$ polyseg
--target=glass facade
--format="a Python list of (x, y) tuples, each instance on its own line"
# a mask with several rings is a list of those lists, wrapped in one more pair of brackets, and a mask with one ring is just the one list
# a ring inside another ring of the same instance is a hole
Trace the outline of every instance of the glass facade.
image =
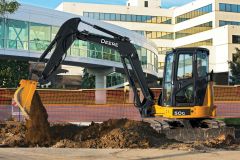
[(124, 75), (120, 73), (115, 72), (110, 74), (107, 76), (107, 87), (110, 87), (115, 86), (121, 84), (123, 84), (125, 82), (124, 77)]
[[(22, 50), (26, 50), (36, 52), (43, 52), (54, 38), (59, 30), (59, 27), (42, 24), (30, 22), (16, 20), (10, 19), (4, 19), (0, 18), (0, 48), (6, 48)], [(117, 51), (101, 45), (84, 41), (76, 40), (68, 51), (68, 54), (72, 56), (77, 56), (93, 58), (106, 60), (120, 62), (120, 55)], [(143, 68), (150, 69), (157, 72), (158, 63), (158, 59), (157, 54), (151, 51), (139, 46), (135, 46), (139, 55)]]
[(221, 26), (230, 25), (240, 25), (240, 22), (234, 21), (224, 21), (220, 20), (219, 23), (220, 28)]
[(0, 17), (0, 48), (3, 48), (4, 46), (4, 38), (3, 40), (4, 34), (4, 20), (3, 22), (4, 19)]
[(24, 50), (28, 50), (28, 23), (23, 21), (7, 19), (6, 22), (5, 34), (6, 48), (20, 49)]
[(183, 47), (193, 47), (206, 46), (212, 46), (213, 44), (213, 40), (211, 39), (206, 40), (197, 42), (182, 46)]
[(151, 23), (162, 24), (172, 24), (172, 18), (170, 17), (160, 16), (156, 16), (140, 15), (124, 14), (108, 13), (90, 12), (83, 12), (83, 16), (88, 17), (92, 19), (102, 20), (109, 21), (116, 21), (133, 22)]
[(166, 32), (152, 31), (146, 31), (146, 37), (150, 39), (174, 39), (174, 34), (171, 32)]
[(176, 32), (175, 38), (178, 39), (176, 38), (180, 38), (191, 35), (205, 31), (212, 29), (212, 22), (208, 22), (197, 26), (195, 26), (191, 28), (186, 29), (181, 31)]
[(163, 62), (159, 62), (158, 65), (158, 69), (164, 69), (164, 67), (165, 63)]
[(149, 39), (174, 39), (174, 34), (173, 32), (169, 32), (153, 31), (140, 31), (134, 30), (135, 32), (141, 34), (143, 36), (144, 36)]
[(234, 4), (220, 3), (219, 4), (219, 10), (225, 12), (231, 12), (240, 13), (240, 5)]
[(202, 7), (192, 11), (176, 17), (175, 19), (176, 23), (184, 22), (185, 21), (193, 18), (198, 17), (205, 14), (212, 12), (212, 4), (209, 4), (209, 5)]
[(50, 43), (51, 39), (51, 33), (50, 35), (51, 30), (51, 26), (42, 24), (34, 23), (30, 22), (29, 25), (30, 30), (29, 31), (29, 41), (30, 47), (29, 45), (29, 50), (34, 51), (41, 51), (41, 52), (45, 50)]
[(166, 47), (158, 47), (158, 53), (161, 54), (165, 55), (166, 53), (167, 52), (172, 50), (172, 48)]

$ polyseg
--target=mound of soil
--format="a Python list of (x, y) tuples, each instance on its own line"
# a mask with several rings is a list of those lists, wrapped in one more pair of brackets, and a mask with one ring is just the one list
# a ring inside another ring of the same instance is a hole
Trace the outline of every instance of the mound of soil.
[(88, 127), (79, 131), (74, 135), (69, 136), (68, 139), (63, 139), (58, 142), (53, 146), (57, 147), (70, 147), (93, 148), (147, 148), (158, 147), (176, 142), (177, 141), (167, 139), (165, 135), (157, 133), (148, 123), (124, 119), (118, 120), (109, 120), (101, 124), (93, 123)]
[(25, 147), (26, 145), (25, 140), (26, 126), (22, 123), (11, 121), (13, 122), (4, 122), (0, 123), (0, 147)]

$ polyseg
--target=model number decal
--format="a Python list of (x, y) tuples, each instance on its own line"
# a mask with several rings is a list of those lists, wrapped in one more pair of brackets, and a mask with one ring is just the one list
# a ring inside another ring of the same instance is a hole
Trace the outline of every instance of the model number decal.
[(173, 109), (173, 115), (176, 116), (183, 116), (190, 115), (190, 109)]

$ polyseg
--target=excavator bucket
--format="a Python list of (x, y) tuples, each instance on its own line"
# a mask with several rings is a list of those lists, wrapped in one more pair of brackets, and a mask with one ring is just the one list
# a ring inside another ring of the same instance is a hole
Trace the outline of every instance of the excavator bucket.
[(29, 114), (31, 107), (32, 99), (34, 94), (37, 87), (37, 83), (39, 82), (32, 80), (21, 80), (20, 82), (20, 86), (19, 86), (14, 94), (14, 100), (15, 102), (22, 112), (25, 118), (29, 120)]

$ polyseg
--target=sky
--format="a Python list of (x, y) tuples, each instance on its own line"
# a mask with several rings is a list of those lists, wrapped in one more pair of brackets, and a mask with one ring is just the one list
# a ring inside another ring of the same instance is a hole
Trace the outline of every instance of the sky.
[[(105, 4), (126, 5), (126, 0), (18, 0), (20, 3), (29, 4), (36, 6), (40, 6), (42, 7), (49, 8), (53, 9), (57, 7), (58, 5), (59, 4), (64, 1), (65, 2), (77, 2), (88, 3)], [(170, 8), (170, 7), (182, 5), (190, 2), (194, 0), (162, 0), (162, 7), (165, 8)]]

